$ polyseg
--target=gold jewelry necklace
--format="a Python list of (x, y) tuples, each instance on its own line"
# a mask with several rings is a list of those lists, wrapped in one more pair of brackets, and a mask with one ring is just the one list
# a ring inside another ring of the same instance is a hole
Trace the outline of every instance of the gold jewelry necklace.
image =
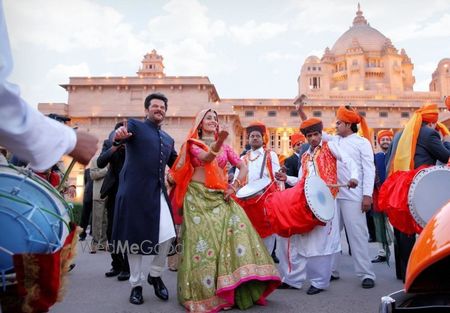
[(250, 158), (251, 154), (249, 151), (248, 159), (251, 163), (252, 162), (258, 159), (261, 154), (259, 154), (253, 159)]
[(214, 137), (203, 137), (201, 140), (207, 144), (209, 146), (215, 141)]

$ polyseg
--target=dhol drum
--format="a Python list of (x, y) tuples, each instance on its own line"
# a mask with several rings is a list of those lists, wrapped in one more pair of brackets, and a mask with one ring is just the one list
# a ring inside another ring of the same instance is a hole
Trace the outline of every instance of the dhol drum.
[(274, 232), (283, 237), (290, 237), (291, 235), (308, 233), (317, 226), (324, 226), (326, 222), (332, 219), (334, 215), (334, 199), (329, 189), (321, 178), (317, 176), (311, 176), (307, 178), (303, 178), (293, 187), (280, 192), (276, 192), (272, 194), (266, 199), (267, 215)]
[(51, 253), (61, 248), (69, 232), (70, 213), (70, 207), (56, 190), (48, 183), (30, 171), (25, 169), (1, 165), (0, 170), (0, 229), (2, 233), (0, 240), (0, 275), (5, 283), (5, 274), (13, 272), (13, 255), (24, 253)]
[(432, 166), (424, 169), (416, 173), (409, 188), (408, 195), (408, 204), (410, 212), (416, 223), (423, 228), (435, 213), (447, 203), (450, 199), (450, 189), (449, 185), (450, 179), (450, 167), (446, 166)]
[(268, 221), (265, 210), (265, 200), (269, 194), (276, 191), (276, 187), (270, 178), (264, 177), (249, 183), (240, 189), (238, 191), (234, 199), (244, 210), (261, 238), (264, 238), (273, 234), (273, 232)]
[(316, 218), (325, 223), (333, 219), (334, 215), (335, 200), (329, 188), (323, 180), (318, 176), (308, 176), (305, 181), (305, 185), (304, 189), (307, 202), (310, 209), (316, 217)]
[(236, 196), (238, 198), (244, 200), (258, 196), (262, 195), (268, 186), (270, 185), (271, 181), (269, 178), (265, 177), (262, 178), (254, 181), (244, 186), (237, 191)]

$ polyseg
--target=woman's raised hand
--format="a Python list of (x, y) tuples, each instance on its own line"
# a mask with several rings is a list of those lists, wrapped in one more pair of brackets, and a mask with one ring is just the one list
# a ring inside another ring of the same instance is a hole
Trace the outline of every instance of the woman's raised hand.
[(220, 142), (224, 142), (228, 136), (229, 134), (227, 130), (221, 130), (218, 135), (218, 141)]

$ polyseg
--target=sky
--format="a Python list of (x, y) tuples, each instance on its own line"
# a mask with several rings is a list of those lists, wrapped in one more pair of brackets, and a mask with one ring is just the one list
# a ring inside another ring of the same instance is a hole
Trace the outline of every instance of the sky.
[[(301, 67), (307, 57), (313, 54), (321, 57), (326, 47), (332, 47), (336, 41), (351, 25), (356, 13), (358, 1), (340, 0), (246, 0), (45, 0), (4, 0), (4, 7), (14, 61), (14, 69), (9, 81), (19, 84), (25, 99), (32, 105), (42, 102), (67, 102), (67, 92), (58, 85), (68, 83), (70, 76), (135, 76), (144, 54), (155, 48), (164, 58), (165, 72), (167, 76), (208, 76), (222, 98), (295, 98), (298, 88), (297, 81)], [(427, 91), (432, 73), (441, 59), (450, 57), (450, 0), (360, 0), (361, 10), (371, 26), (389, 38), (397, 49), (404, 48), (414, 64), (415, 91)]]

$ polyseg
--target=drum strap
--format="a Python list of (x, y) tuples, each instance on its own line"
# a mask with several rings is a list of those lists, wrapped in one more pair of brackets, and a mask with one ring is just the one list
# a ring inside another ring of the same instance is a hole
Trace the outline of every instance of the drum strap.
[(264, 169), (266, 165), (266, 163), (267, 155), (268, 151), (265, 151), (260, 172), (260, 180), (263, 177)]

